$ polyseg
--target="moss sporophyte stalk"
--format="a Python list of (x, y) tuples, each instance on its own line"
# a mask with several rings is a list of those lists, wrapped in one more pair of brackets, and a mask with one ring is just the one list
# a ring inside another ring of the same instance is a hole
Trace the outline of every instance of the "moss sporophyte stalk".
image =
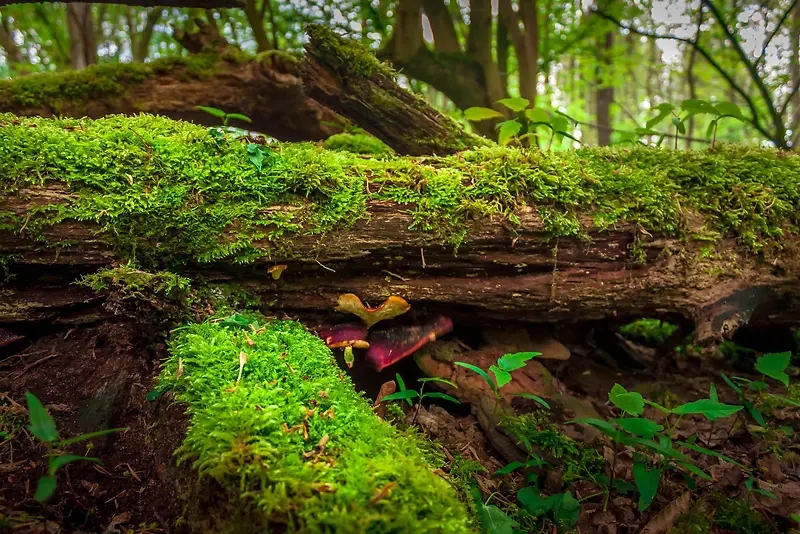
[[(180, 327), (170, 343), (170, 358), (165, 362), (158, 386), (162, 390), (172, 389), (176, 401), (186, 404), (189, 421), (186, 439), (176, 454), (199, 472), (199, 485), (213, 480), (230, 489), (239, 520), (254, 524), (282, 523), (290, 532), (329, 533), (373, 532), (471, 533), (467, 510), (447, 481), (434, 473), (422, 439), (412, 434), (403, 434), (374, 415), (368, 402), (356, 392), (350, 379), (342, 374), (325, 343), (294, 321), (264, 321), (263, 317), (238, 315)], [(227, 531), (236, 532), (236, 524), (227, 524)]]
[(331, 151), (310, 143), (270, 144), (259, 169), (248, 158), (248, 141), (229, 135), (219, 139), (200, 126), (147, 115), (130, 117), (112, 116), (100, 120), (23, 118), (0, 113), (0, 187), (6, 196), (60, 183), (69, 191), (57, 202), (30, 206), (26, 214), (2, 212), (1, 228), (40, 238), (43, 227), (69, 221), (92, 221), (100, 237), (115, 247), (118, 257), (144, 265), (230, 259), (245, 262), (291, 249), (294, 236), (344, 230), (367, 215), (367, 201), (387, 201), (403, 205), (413, 217), (412, 230), (434, 233), (453, 245), (464, 239), (466, 222), (486, 217), (516, 223), (522, 208), (534, 208), (550, 237), (579, 236), (624, 224), (667, 235), (717, 239), (726, 235), (735, 236), (744, 249), (755, 252), (780, 247), (782, 238), (797, 233), (800, 210), (800, 158), (773, 150), (739, 146), (718, 146), (714, 150), (682, 151), (654, 148), (594, 148), (557, 152), (488, 146), (450, 156), (420, 158), (389, 156), (366, 158), (344, 151)]

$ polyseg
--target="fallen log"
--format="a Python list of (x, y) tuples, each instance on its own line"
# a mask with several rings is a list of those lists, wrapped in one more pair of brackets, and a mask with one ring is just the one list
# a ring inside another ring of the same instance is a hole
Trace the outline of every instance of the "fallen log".
[[(494, 319), (541, 322), (680, 316), (696, 324), (699, 342), (731, 335), (742, 323), (765, 322), (797, 325), (800, 307), (798, 236), (800, 158), (775, 151), (740, 147), (691, 152), (644, 148), (548, 152), (492, 147), (436, 158), (397, 157), (376, 159), (303, 145), (253, 145), (232, 137), (219, 142), (200, 127), (147, 116), (89, 121), (0, 118), (0, 181), (6, 193), (0, 204), (0, 252), (14, 279), (0, 302), (0, 323), (35, 320), (64, 310), (97, 309), (90, 294), (69, 284), (79, 276), (119, 262), (133, 261), (145, 269), (168, 269), (211, 284), (237, 283), (248, 292), (261, 297), (265, 310), (310, 312), (330, 310), (341, 293), (355, 293), (376, 304), (392, 293), (404, 297), (417, 310), (444, 312), (456, 320)], [(277, 280), (273, 276), (275, 265), (289, 266)], [(260, 152), (261, 171), (253, 161), (254, 149)]]
[(400, 154), (415, 155), (446, 155), (487, 143), (483, 139), (465, 131), (462, 126), (428, 104), (424, 99), (401, 88), (394, 80), (395, 74), (386, 64), (382, 63), (364, 46), (352, 40), (343, 38), (326, 26), (310, 25), (307, 29), (309, 40), (305, 47), (306, 57), (299, 66), (306, 90), (311, 97), (373, 134)]
[(221, 126), (220, 119), (200, 110), (196, 106), (209, 106), (250, 117), (252, 124), (232, 118), (229, 125), (255, 130), (285, 141), (321, 140), (339, 131), (335, 124), (342, 121), (334, 112), (308, 97), (291, 59), (278, 55), (255, 59), (233, 54), (202, 53), (184, 57), (159, 59), (149, 63), (132, 63), (97, 65), (78, 71), (37, 74), (0, 82), (0, 112), (10, 112), (22, 116), (60, 116), (100, 118), (107, 115), (149, 113), (211, 126)]

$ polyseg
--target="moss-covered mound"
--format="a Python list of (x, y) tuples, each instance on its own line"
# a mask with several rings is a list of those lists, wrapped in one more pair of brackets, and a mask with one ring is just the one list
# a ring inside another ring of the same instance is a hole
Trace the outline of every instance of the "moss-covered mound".
[(229, 136), (222, 139), (199, 126), (146, 115), (129, 118), (114, 116), (97, 120), (18, 118), (0, 113), (0, 189), (4, 194), (54, 181), (63, 182), (74, 196), (68, 204), (37, 206), (26, 214), (0, 213), (0, 229), (16, 231), (25, 226), (27, 235), (37, 235), (43, 226), (67, 220), (93, 220), (121, 256), (145, 264), (152, 259), (209, 261), (227, 256), (244, 262), (266, 254), (254, 241), (268, 239), (277, 247), (290, 248), (293, 234), (318, 234), (346, 227), (366, 215), (368, 201), (389, 201), (406, 204), (415, 221), (412, 229), (436, 232), (454, 244), (464, 237), (467, 221), (494, 216), (515, 223), (521, 206), (533, 206), (551, 236), (581, 236), (590, 230), (611, 228), (622, 223), (639, 224), (643, 230), (675, 236), (689, 235), (712, 240), (724, 234), (734, 235), (750, 250), (759, 251), (766, 243), (779, 244), (783, 234), (797, 232), (800, 219), (800, 157), (766, 149), (724, 145), (708, 151), (677, 151), (659, 148), (595, 148), (561, 152), (487, 147), (447, 157), (371, 159), (306, 143), (260, 146)]
[(373, 136), (361, 133), (339, 133), (331, 136), (326, 139), (323, 145), (327, 150), (338, 150), (361, 154), (383, 155), (393, 153), (392, 149), (379, 139)]
[[(226, 518), (217, 517), (216, 529), (234, 532), (254, 531), (253, 524), (283, 524), (288, 532), (331, 533), (461, 533), (470, 531), (467, 511), (447, 482), (433, 472), (418, 438), (401, 434), (373, 414), (366, 400), (354, 391), (351, 381), (339, 371), (327, 346), (296, 322), (277, 321), (249, 326), (257, 318), (235, 315), (227, 320), (189, 325), (179, 330), (170, 345), (171, 355), (161, 375), (160, 388), (172, 388), (176, 399), (186, 404), (190, 420), (185, 442), (178, 452), (185, 459), (191, 459), (202, 483), (212, 478), (226, 491), (221, 497), (231, 499), (229, 508), (236, 511)], [(236, 528), (236, 521), (247, 521), (249, 526)]]

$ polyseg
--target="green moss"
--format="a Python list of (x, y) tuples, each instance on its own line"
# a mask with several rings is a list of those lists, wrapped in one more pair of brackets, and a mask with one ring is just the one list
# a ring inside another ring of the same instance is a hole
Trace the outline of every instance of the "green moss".
[(323, 145), (327, 150), (340, 150), (358, 154), (363, 154), (384, 155), (393, 153), (392, 149), (379, 139), (371, 135), (354, 133), (341, 133), (333, 135), (326, 139)]
[(71, 196), (59, 204), (32, 206), (27, 214), (6, 214), (0, 217), (0, 229), (16, 231), (24, 225), (26, 236), (40, 236), (44, 227), (66, 221), (90, 221), (98, 225), (98, 235), (115, 247), (117, 254), (149, 268), (192, 261), (206, 262), (227, 258), (245, 262), (273, 254), (287, 256), (294, 235), (320, 234), (346, 228), (366, 215), (367, 202), (384, 201), (405, 204), (413, 219), (412, 230), (430, 232), (455, 245), (465, 237), (469, 221), (493, 219), (517, 224), (521, 210), (531, 208), (542, 220), (548, 236), (584, 237), (590, 232), (635, 223), (648, 231), (690, 238), (694, 235), (685, 214), (705, 219), (704, 228), (736, 237), (746, 251), (773, 253), (789, 235), (796, 235), (800, 218), (800, 157), (769, 150), (736, 146), (689, 152), (652, 148), (599, 148), (554, 152), (489, 146), (446, 157), (391, 157), (367, 159), (347, 152), (326, 150), (310, 143), (275, 144), (260, 173), (248, 158), (246, 142), (229, 137), (218, 143), (202, 127), (152, 116), (110, 117), (99, 120), (20, 118), (0, 113), (0, 192), (7, 194), (58, 180), (70, 190)]
[[(258, 317), (235, 316), (225, 321), (218, 320), (181, 327), (170, 344), (171, 356), (164, 365), (159, 388), (172, 388), (176, 400), (186, 405), (190, 421), (185, 441), (177, 452), (182, 460), (191, 460), (200, 477), (199, 484), (218, 484), (222, 491), (215, 491), (215, 506), (227, 498), (237, 517), (220, 516), (214, 531), (240, 531), (231, 521), (247, 521), (249, 525), (281, 524), (289, 532), (370, 532), (469, 533), (467, 510), (449, 486), (425, 460), (431, 455), (419, 436), (403, 435), (373, 414), (369, 403), (355, 391), (349, 378), (342, 376), (328, 347), (296, 322), (274, 321), (261, 326)], [(237, 385), (241, 353), (247, 356)], [(189, 523), (201, 519), (190, 515)]]
[(111, 290), (117, 291), (124, 298), (148, 298), (155, 297), (176, 300), (185, 297), (190, 288), (191, 280), (167, 271), (152, 273), (140, 270), (129, 264), (122, 266), (102, 269), (92, 274), (84, 276), (78, 283), (99, 292)]
[(220, 58), (209, 55), (194, 55), (186, 57), (168, 58), (159, 59), (150, 63), (121, 63), (93, 65), (85, 69), (32, 75), (10, 80), (0, 81), (0, 100), (7, 109), (38, 108), (50, 108), (58, 112), (67, 103), (73, 105), (85, 103), (92, 99), (105, 99), (123, 94), (126, 87), (132, 84), (140, 83), (157, 74), (174, 73), (176, 69), (181, 69), (180, 73), (188, 77), (201, 78), (213, 76), (215, 64)]
[(718, 526), (724, 529), (728, 529), (735, 534), (768, 534), (772, 532), (770, 524), (766, 522), (762, 515), (752, 507), (747, 501), (735, 499), (725, 499), (718, 503), (714, 513), (714, 523)]
[(378, 60), (370, 50), (356, 40), (345, 38), (326, 25), (312, 24), (307, 29), (312, 45), (320, 51), (324, 56), (336, 58), (340, 75), (347, 75), (369, 77), (375, 74), (381, 74), (392, 79), (396, 74), (389, 66)]
[(619, 332), (628, 339), (645, 345), (651, 347), (659, 347), (678, 329), (677, 325), (657, 319), (647, 318), (643, 318), (622, 326), (619, 328)]
[(697, 506), (688, 513), (678, 518), (673, 527), (668, 534), (711, 534), (712, 530), (712, 524), (708, 514)]

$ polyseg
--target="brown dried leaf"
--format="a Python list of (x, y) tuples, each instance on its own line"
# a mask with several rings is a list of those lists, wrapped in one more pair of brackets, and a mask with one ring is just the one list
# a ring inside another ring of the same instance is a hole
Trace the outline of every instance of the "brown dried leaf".
[(271, 274), (274, 280), (278, 280), (283, 272), (283, 271), (287, 269), (287, 265), (281, 264), (280, 265), (276, 265), (269, 268), (267, 272)]
[(681, 516), (688, 512), (690, 506), (691, 496), (691, 492), (687, 491), (670, 503), (655, 516), (642, 530), (642, 534), (665, 534), (672, 529), (676, 520)]

